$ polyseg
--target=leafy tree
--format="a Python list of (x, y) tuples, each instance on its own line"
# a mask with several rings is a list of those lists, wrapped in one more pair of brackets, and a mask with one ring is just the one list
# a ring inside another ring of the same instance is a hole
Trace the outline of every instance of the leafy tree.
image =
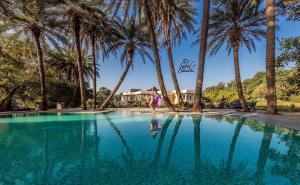
[(276, 61), (277, 63), (277, 67), (283, 67), (288, 66), (291, 64), (295, 64), (299, 71), (300, 69), (300, 37), (290, 37), (292, 38), (283, 39), (280, 43), (280, 54), (277, 58)]
[[(49, 52), (48, 56), (49, 55), (46, 59), (46, 63), (52, 68), (54, 68), (60, 78), (59, 80), (62, 80), (69, 84), (69, 86), (73, 86), (73, 91), (71, 100), (69, 102), (71, 106), (75, 100), (79, 83), (79, 76), (77, 64), (77, 54), (70, 48), (66, 47), (59, 51), (54, 50)], [(93, 69), (93, 65), (92, 58), (90, 55), (89, 56), (86, 50), (81, 54), (83, 63), (82, 67), (83, 73), (83, 74), (85, 81), (88, 81), (93, 78), (94, 73)], [(96, 77), (99, 76), (99, 73), (96, 73)]]
[(58, 32), (54, 30), (49, 28), (50, 24), (50, 20), (48, 18), (49, 15), (46, 9), (50, 2), (49, 0), (23, 0), (25, 1), (17, 0), (12, 0), (7, 3), (0, 4), (1, 7), (0, 10), (5, 17), (8, 22), (2, 26), (7, 30), (13, 31), (16, 37), (26, 37), (35, 42), (36, 48), (36, 52), (38, 57), (40, 78), (40, 85), (42, 98), (41, 107), (42, 111), (47, 109), (47, 103), (46, 84), (44, 64), (44, 54), (41, 43), (46, 44), (46, 40), (51, 42), (54, 46), (58, 46), (57, 45), (56, 39), (60, 39), (61, 41), (65, 41), (64, 37)]

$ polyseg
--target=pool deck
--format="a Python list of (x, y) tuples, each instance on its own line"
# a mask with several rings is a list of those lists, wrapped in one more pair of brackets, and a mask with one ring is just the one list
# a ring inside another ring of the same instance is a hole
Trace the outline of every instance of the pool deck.
[[(231, 109), (205, 109), (203, 113), (200, 114), (208, 116), (213, 115), (232, 116), (234, 115), (255, 120), (258, 121), (262, 121), (266, 123), (272, 124), (285, 127), (290, 128), (297, 130), (300, 130), (300, 112), (282, 112), (277, 115), (268, 115), (263, 111), (259, 111), (247, 113)], [(106, 113), (115, 111), (138, 112), (147, 113), (151, 113), (151, 108), (113, 108), (100, 111), (94, 110), (89, 110), (83, 111), (77, 107), (73, 109), (55, 110), (41, 111), (39, 112), (52, 113), (82, 113), (89, 114)], [(188, 111), (170, 112), (165, 108), (160, 108), (157, 110), (157, 114), (168, 114), (191, 115), (195, 115), (200, 113), (195, 113)], [(0, 112), (0, 115), (19, 114), (24, 114), (29, 112), (34, 113), (37, 111), (25, 111), (15, 112), (11, 112)]]

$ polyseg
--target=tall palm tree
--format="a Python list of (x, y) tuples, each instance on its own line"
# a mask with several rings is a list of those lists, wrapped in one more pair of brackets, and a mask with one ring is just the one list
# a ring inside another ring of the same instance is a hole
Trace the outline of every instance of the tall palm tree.
[(165, 85), (161, 67), (161, 63), (159, 55), (158, 42), (158, 36), (156, 31), (155, 28), (157, 24), (157, 18), (159, 11), (158, 5), (160, 4), (160, 0), (120, 0), (115, 6), (115, 13), (119, 10), (122, 5), (124, 5), (124, 17), (128, 16), (130, 12), (131, 9), (132, 11), (132, 15), (130, 15), (134, 17), (138, 16), (139, 20), (140, 21), (145, 22), (150, 35), (150, 39), (152, 47), (152, 51), (153, 51), (157, 77), (160, 88), (164, 102), (165, 105), (172, 111), (176, 111), (169, 99)]
[(136, 22), (135, 18), (127, 18), (124, 22), (119, 19), (115, 22), (115, 26), (114, 30), (116, 31), (115, 39), (109, 48), (108, 52), (115, 52), (120, 49), (122, 49), (120, 58), (122, 65), (125, 61), (126, 67), (112, 92), (110, 94), (103, 103), (100, 108), (101, 109), (105, 108), (109, 102), (115, 94), (124, 80), (130, 68), (133, 67), (134, 57), (137, 55), (139, 55), (145, 63), (145, 56), (152, 61), (151, 55), (149, 54), (149, 50), (151, 47), (149, 39), (148, 32), (145, 30), (143, 25)]
[(36, 46), (36, 51), (38, 59), (39, 65), (40, 84), (42, 100), (41, 103), (41, 110), (47, 110), (47, 104), (46, 81), (44, 63), (44, 54), (43, 50), (42, 45), (48, 43), (47, 41), (51, 42), (53, 46), (57, 46), (57, 39), (60, 39), (60, 41), (66, 42), (66, 39), (57, 31), (49, 28), (50, 22), (48, 18), (48, 13), (46, 7), (51, 3), (47, 0), (36, 0), (28, 1), (12, 0), (9, 2), (5, 3), (5, 1), (0, 4), (1, 8), (1, 14), (3, 14), (7, 20), (13, 24), (6, 25), (6, 30), (10, 30), (14, 33), (16, 37), (26, 37), (33, 40)]
[(160, 3), (160, 7), (159, 19), (161, 32), (163, 32), (164, 40), (164, 45), (167, 47), (168, 59), (170, 70), (177, 96), (179, 101), (179, 105), (184, 109), (185, 106), (183, 100), (178, 82), (174, 65), (172, 48), (171, 37), (174, 44), (176, 44), (176, 42), (180, 43), (181, 39), (186, 37), (186, 31), (193, 31), (194, 18), (195, 8), (188, 3), (187, 1), (179, 4), (172, 1), (166, 0), (161, 0)]
[(82, 31), (82, 35), (85, 45), (88, 51), (89, 47), (87, 46), (91, 45), (92, 51), (93, 74), (93, 109), (96, 109), (96, 100), (97, 94), (96, 96), (97, 82), (96, 84), (97, 78), (97, 56), (101, 50), (102, 56), (106, 56), (107, 45), (111, 42), (110, 32), (112, 31), (112, 27), (110, 23), (109, 22), (108, 15), (107, 15), (103, 12), (102, 12), (97, 20), (93, 20), (93, 15), (82, 22), (82, 24), (84, 28)]
[(266, 76), (267, 90), (266, 94), (267, 104), (267, 113), (271, 114), (275, 114), (277, 113), (276, 100), (276, 96), (275, 67), (275, 23), (276, 25), (275, 16), (275, 0), (266, 0), (266, 8), (265, 12), (266, 18), (266, 23), (267, 27), (266, 34)]
[(199, 57), (199, 62), (198, 66), (196, 83), (195, 92), (195, 97), (193, 106), (192, 110), (195, 112), (202, 112), (202, 101), (203, 95), (202, 95), (204, 72), (206, 53), (207, 46), (208, 28), (209, 21), (210, 7), (210, 0), (204, 0), (203, 3), (203, 9), (202, 24), (199, 42), (200, 46)]
[(226, 41), (228, 53), (229, 55), (233, 49), (234, 57), (234, 64), (235, 78), (238, 96), (241, 104), (244, 111), (248, 112), (249, 108), (247, 104), (243, 94), (243, 90), (241, 82), (239, 62), (239, 50), (241, 46), (246, 46), (249, 52), (255, 51), (255, 40), (259, 40), (266, 35), (262, 27), (265, 23), (265, 21), (262, 10), (259, 7), (260, 4), (253, 4), (251, 0), (232, 0), (222, 2), (214, 9), (210, 21), (209, 28), (209, 38), (208, 45), (210, 49), (211, 55), (217, 54), (217, 52)]
[(102, 15), (102, 10), (98, 7), (102, 5), (97, 2), (86, 0), (62, 0), (59, 5), (54, 8), (50, 9), (51, 14), (56, 16), (52, 18), (55, 19), (56, 26), (60, 28), (68, 34), (72, 34), (74, 38), (75, 44), (75, 50), (77, 54), (77, 64), (79, 76), (79, 80), (81, 99), (81, 105), (83, 110), (87, 110), (86, 101), (85, 84), (82, 69), (82, 56), (81, 40), (80, 36), (82, 24), (84, 20), (88, 19), (90, 21), (92, 20), (96, 22)]

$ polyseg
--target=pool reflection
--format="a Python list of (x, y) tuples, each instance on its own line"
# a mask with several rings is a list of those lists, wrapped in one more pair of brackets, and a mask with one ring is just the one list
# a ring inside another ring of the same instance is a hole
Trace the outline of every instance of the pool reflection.
[[(0, 184), (142, 184), (283, 184), (300, 184), (300, 135), (297, 131), (266, 124), (260, 124), (251, 120), (235, 117), (212, 117), (172, 115), (165, 117), (143, 117), (142, 122), (126, 122), (122, 123), (114, 116), (106, 114), (101, 121), (97, 119), (84, 121), (83, 119), (66, 123), (56, 122), (13, 124), (0, 123)], [(205, 137), (211, 124), (219, 124), (220, 122), (225, 124), (229, 129), (230, 140), (224, 135), (219, 136), (220, 142), (225, 139), (229, 141), (226, 150), (221, 149), (221, 145), (215, 145), (215, 152), (223, 153), (222, 158), (218, 159), (212, 154), (207, 152), (206, 143), (213, 144), (210, 137)], [(248, 150), (252, 152), (256, 151), (256, 163), (252, 165), (251, 160), (242, 161), (239, 155), (241, 147), (247, 147), (247, 140), (243, 140), (243, 145), (239, 145), (239, 141), (243, 135), (243, 131), (260, 133), (260, 140), (258, 146)], [(144, 135), (143, 140), (133, 141), (132, 135), (135, 135), (126, 128), (133, 124), (136, 128), (140, 128), (138, 124), (146, 125), (145, 129), (136, 131)], [(149, 134), (149, 124), (152, 125), (151, 131), (153, 135), (153, 122), (161, 124), (161, 128), (156, 134), (154, 141)], [(185, 164), (177, 156), (188, 159), (192, 165)], [(149, 150), (143, 152), (138, 148), (142, 145), (147, 145)], [(178, 149), (184, 147), (189, 152), (183, 153)], [(186, 140), (186, 135), (191, 136), (192, 140)], [(275, 138), (281, 145), (271, 141)], [(271, 178), (275, 178), (279, 181), (271, 182)], [(191, 145), (186, 144), (187, 141), (192, 141)], [(121, 144), (116, 147), (115, 142)], [(108, 143), (101, 140), (106, 139)], [(150, 136), (151, 140), (147, 140)]]

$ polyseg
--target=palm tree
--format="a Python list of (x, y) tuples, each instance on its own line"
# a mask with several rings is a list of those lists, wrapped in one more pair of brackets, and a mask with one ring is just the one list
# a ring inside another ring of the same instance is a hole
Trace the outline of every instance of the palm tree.
[(267, 28), (266, 33), (266, 76), (267, 90), (266, 94), (267, 104), (267, 113), (271, 114), (275, 114), (277, 113), (276, 100), (276, 96), (275, 69), (275, 23), (276, 25), (275, 16), (275, 1), (273, 0), (266, 0), (266, 11), (265, 9), (266, 21)]
[(203, 3), (203, 15), (202, 22), (201, 33), (199, 41), (200, 46), (199, 57), (199, 61), (197, 75), (195, 93), (195, 98), (192, 111), (193, 110), (195, 112), (202, 112), (202, 94), (203, 84), (204, 72), (206, 53), (207, 46), (208, 28), (209, 21), (210, 7), (210, 0), (204, 0)]
[[(70, 105), (72, 104), (76, 95), (78, 91), (77, 92), (79, 81), (79, 76), (77, 64), (77, 54), (70, 48), (66, 47), (59, 51), (54, 50), (48, 52), (49, 56), (46, 59), (46, 63), (53, 67), (57, 70), (62, 79), (69, 83), (71, 83), (74, 87), (74, 89), (71, 101), (70, 100)], [(85, 81), (88, 81), (93, 78), (94, 74), (92, 61), (91, 56), (89, 56), (86, 50), (82, 53), (82, 62), (83, 60), (82, 70)], [(100, 73), (96, 72), (96, 77), (98, 77)]]
[(42, 43), (45, 44), (49, 41), (51, 42), (53, 46), (58, 46), (56, 40), (57, 39), (66, 43), (66, 39), (57, 31), (49, 28), (50, 22), (48, 18), (48, 14), (45, 7), (49, 5), (50, 1), (46, 0), (20, 1), (21, 0), (12, 0), (6, 3), (0, 4), (1, 8), (0, 7), (1, 14), (3, 14), (7, 20), (13, 23), (6, 25), (6, 30), (10, 30), (14, 32), (16, 37), (26, 37), (30, 39), (34, 40), (36, 47), (36, 51), (38, 58), (39, 66), (40, 84), (42, 100), (41, 105), (41, 110), (47, 110), (47, 101), (46, 84), (44, 64), (44, 55), (42, 47)]
[(135, 55), (139, 55), (145, 63), (145, 56), (152, 61), (151, 56), (148, 51), (151, 47), (149, 40), (148, 31), (147, 33), (142, 24), (138, 24), (134, 18), (127, 19), (124, 22), (119, 19), (116, 21), (114, 30), (116, 31), (116, 37), (109, 48), (108, 52), (116, 52), (117, 50), (122, 48), (121, 54), (120, 58), (122, 65), (125, 61), (126, 65), (125, 69), (113, 90), (103, 103), (100, 108), (101, 109), (105, 108), (109, 102), (115, 94), (124, 80), (128, 72), (130, 67), (133, 67), (133, 62)]
[(159, 54), (157, 39), (157, 35), (155, 31), (155, 23), (153, 19), (153, 12), (152, 12), (154, 8), (150, 9), (150, 6), (148, 1), (146, 0), (144, 0), (144, 7), (146, 18), (147, 26), (150, 33), (151, 42), (153, 51), (155, 64), (157, 75), (158, 80), (159, 84), (162, 94), (163, 99), (165, 104), (171, 111), (175, 111), (175, 110), (168, 97), (167, 91), (165, 86), (162, 72), (161, 67), (161, 63), (160, 59)]
[[(127, 17), (129, 15), (131, 8), (132, 10), (132, 15), (130, 16), (136, 17), (138, 12), (139, 21), (145, 22), (150, 35), (150, 39), (152, 47), (152, 52), (153, 50), (155, 64), (157, 77), (164, 102), (164, 103), (171, 111), (175, 111), (175, 110), (169, 99), (166, 88), (164, 82), (161, 66), (161, 63), (159, 55), (158, 42), (157, 31), (156, 33), (155, 27), (157, 24), (157, 16), (159, 12), (158, 6), (161, 2), (158, 0), (123, 0), (116, 4), (115, 12), (119, 10), (122, 5), (124, 5), (124, 17)], [(132, 8), (129, 7), (132, 6)]]
[(99, 3), (93, 1), (85, 0), (80, 1), (78, 0), (64, 0), (56, 7), (51, 9), (50, 12), (55, 15), (54, 19), (55, 19), (56, 26), (68, 33), (66, 34), (72, 33), (74, 37), (75, 44), (75, 48), (77, 55), (77, 64), (79, 76), (79, 80), (81, 99), (81, 105), (83, 110), (87, 110), (86, 101), (85, 84), (82, 69), (82, 54), (80, 36), (82, 24), (87, 18), (90, 22), (92, 20), (96, 22), (101, 17), (103, 12), (99, 8)]
[(250, 53), (254, 50), (255, 52), (255, 45), (254, 40), (259, 40), (265, 36), (264, 30), (260, 27), (265, 24), (264, 17), (262, 11), (259, 7), (259, 4), (254, 5), (251, 0), (234, 0), (230, 1), (226, 1), (222, 2), (214, 9), (209, 26), (209, 40), (208, 45), (210, 49), (211, 55), (217, 54), (217, 52), (226, 41), (228, 53), (229, 55), (233, 49), (234, 57), (234, 64), (235, 78), (238, 96), (241, 104), (244, 111), (248, 112), (249, 110), (243, 94), (243, 90), (241, 82), (239, 63), (239, 50), (242, 45), (246, 46)]
[(168, 59), (170, 70), (177, 96), (179, 101), (179, 105), (184, 109), (185, 107), (178, 82), (174, 65), (173, 57), (171, 39), (172, 35), (172, 40), (174, 44), (181, 41), (186, 35), (185, 31), (193, 31), (194, 18), (195, 8), (187, 2), (177, 4), (172, 1), (162, 0), (160, 3), (160, 9), (159, 19), (161, 32), (163, 32), (164, 38), (164, 45), (167, 47)]
[(93, 109), (96, 109), (96, 93), (97, 85), (96, 87), (97, 75), (97, 56), (100, 50), (101, 52), (102, 50), (102, 55), (105, 56), (106, 54), (107, 45), (111, 42), (111, 38), (109, 32), (113, 31), (112, 30), (112, 29), (107, 16), (105, 13), (101, 13), (101, 17), (95, 21), (92, 16), (89, 18), (83, 21), (82, 24), (85, 29), (82, 30), (82, 37), (83, 37), (85, 42), (84, 42), (87, 49), (88, 51), (89, 47), (87, 46), (91, 45), (92, 51), (93, 74)]

